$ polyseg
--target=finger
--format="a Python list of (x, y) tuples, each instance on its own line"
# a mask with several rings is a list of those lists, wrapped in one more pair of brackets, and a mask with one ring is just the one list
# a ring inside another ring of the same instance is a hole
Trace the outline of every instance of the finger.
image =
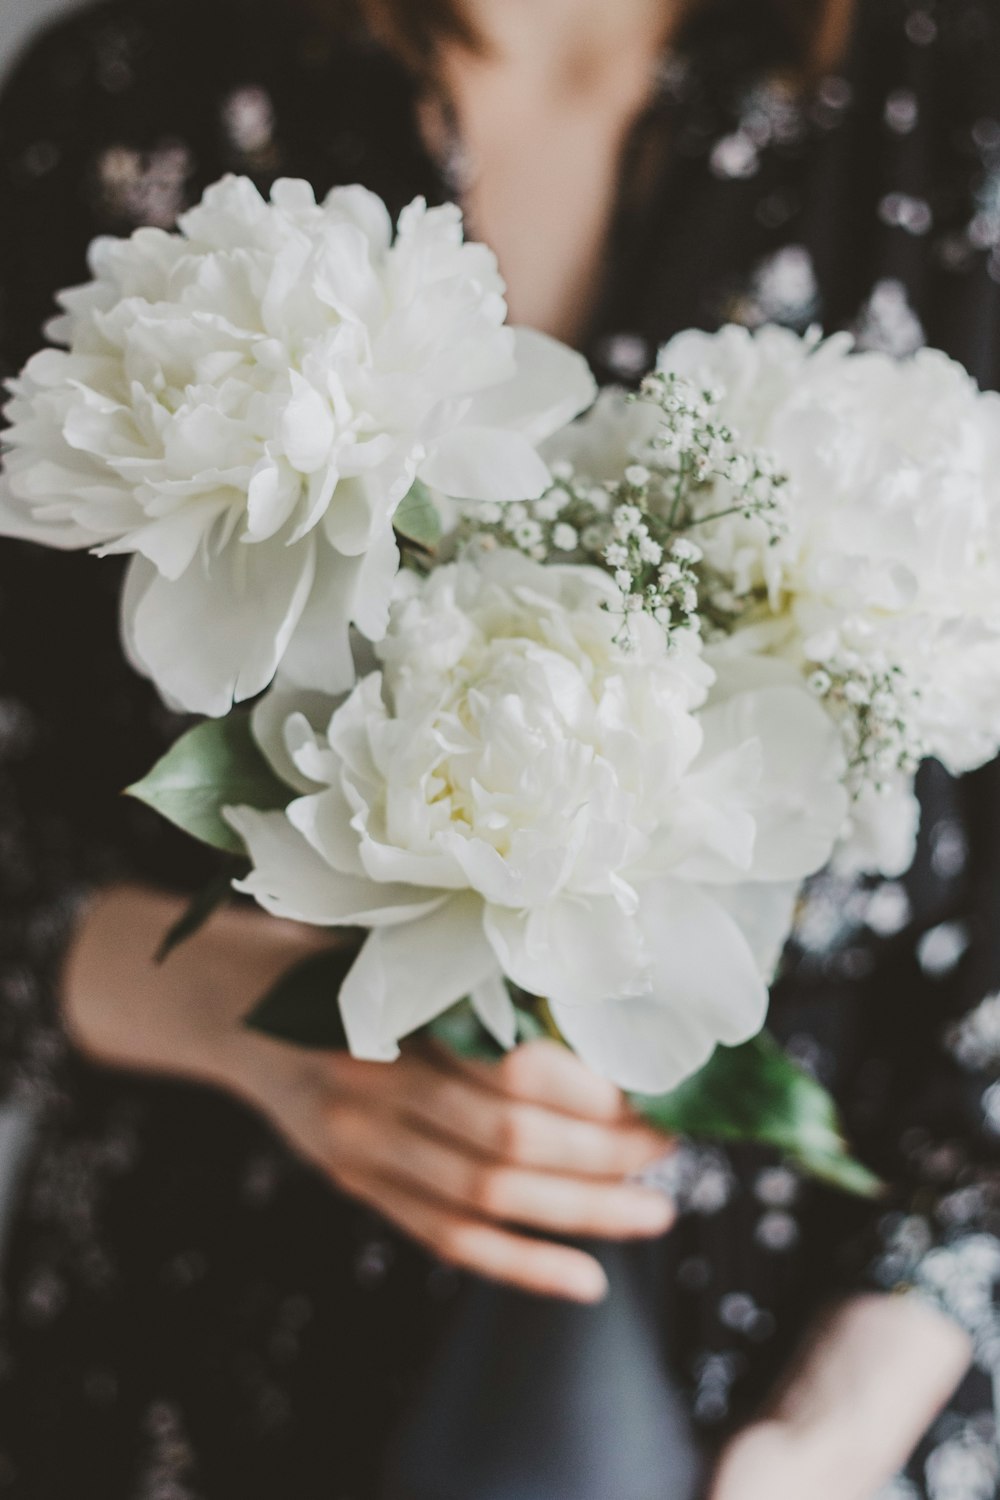
[(464, 1216), (408, 1190), (397, 1183), (347, 1174), (344, 1180), (345, 1189), (368, 1203), (436, 1256), (457, 1268), (533, 1293), (589, 1304), (602, 1300), (608, 1289), (607, 1279), (598, 1263), (582, 1251), (541, 1241), (530, 1240)]
[[(370, 1101), (380, 1085), (383, 1103), (424, 1129), (461, 1148), (469, 1146), (490, 1159), (541, 1170), (619, 1180), (636, 1173), (661, 1158), (672, 1148), (668, 1138), (630, 1115), (606, 1124), (583, 1120), (499, 1094), (476, 1076), (439, 1066), (434, 1059), (412, 1054), (393, 1066), (390, 1078), (381, 1064), (363, 1064), (361, 1073), (347, 1069), (338, 1076), (342, 1092)], [(383, 1070), (373, 1079), (368, 1069)]]
[[(621, 1091), (608, 1080), (597, 1075), (566, 1047), (554, 1040), (542, 1039), (516, 1047), (495, 1064), (460, 1058), (456, 1054), (446, 1053), (446, 1062), (470, 1078), (474, 1078), (505, 1097), (536, 1104), (579, 1118), (605, 1122), (619, 1122), (631, 1114)], [(443, 1056), (443, 1049), (438, 1049), (437, 1056)]]
[(331, 1162), (348, 1163), (350, 1169), (390, 1180), (433, 1199), (444, 1200), (457, 1209), (488, 1221), (510, 1222), (557, 1233), (620, 1239), (647, 1237), (664, 1233), (673, 1221), (673, 1209), (661, 1191), (636, 1184), (608, 1183), (529, 1170), (487, 1160), (414, 1131), (403, 1122), (389, 1122), (387, 1128), (373, 1130), (369, 1111), (340, 1102), (329, 1111)]

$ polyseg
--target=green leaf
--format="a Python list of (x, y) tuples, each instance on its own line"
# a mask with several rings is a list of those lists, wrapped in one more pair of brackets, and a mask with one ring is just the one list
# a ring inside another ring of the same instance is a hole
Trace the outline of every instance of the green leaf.
[(417, 480), (403, 499), (393, 517), (393, 528), (403, 537), (428, 550), (433, 550), (442, 537), (441, 518), (428, 489), (421, 481)]
[(339, 1005), (340, 989), (357, 956), (357, 945), (347, 944), (312, 954), (282, 976), (246, 1019), (245, 1024), (252, 1029), (312, 1049), (341, 1050), (348, 1048)]
[(828, 1092), (792, 1061), (772, 1037), (764, 1033), (737, 1048), (719, 1047), (704, 1069), (664, 1096), (632, 1095), (632, 1102), (642, 1115), (660, 1129), (698, 1139), (756, 1142), (777, 1148), (809, 1174), (854, 1195), (876, 1197), (884, 1188), (876, 1176), (849, 1155), (839, 1124), (836, 1108)]
[[(426, 1027), (427, 1034), (448, 1047), (459, 1056), (472, 1060), (498, 1062), (507, 1052), (482, 1024), (468, 999), (459, 1002)], [(515, 1006), (518, 1043), (534, 1040), (545, 1035), (544, 1029), (528, 1010)]]
[(480, 1022), (472, 1006), (463, 1000), (432, 1022), (427, 1029), (429, 1035), (462, 1058), (478, 1061), (497, 1062), (504, 1056), (504, 1050)]
[(155, 962), (160, 965), (180, 946), (195, 935), (221, 906), (227, 903), (233, 896), (232, 885), (233, 880), (244, 874), (249, 867), (245, 861), (233, 860), (227, 868), (214, 875), (204, 888), (194, 895), (181, 917), (167, 931), (155, 956)]
[(203, 842), (229, 853), (245, 854), (242, 842), (221, 816), (223, 806), (246, 804), (263, 811), (284, 808), (292, 798), (292, 791), (274, 774), (252, 736), (248, 712), (234, 712), (224, 718), (205, 721), (183, 735), (143, 779), (127, 789), (127, 794), (148, 805), (173, 824)]

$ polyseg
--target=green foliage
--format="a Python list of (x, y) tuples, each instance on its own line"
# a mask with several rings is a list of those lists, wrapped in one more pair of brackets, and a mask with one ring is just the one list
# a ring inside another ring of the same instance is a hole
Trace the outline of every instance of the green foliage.
[[(505, 1050), (483, 1026), (470, 1003), (463, 999), (427, 1027), (428, 1034), (460, 1056), (468, 1059), (495, 1062), (505, 1056)], [(517, 1006), (516, 1011), (519, 1043), (536, 1039), (547, 1034), (532, 1013)]]
[(166, 933), (156, 954), (155, 961), (160, 965), (182, 944), (197, 934), (214, 913), (232, 898), (232, 881), (247, 872), (248, 866), (244, 860), (226, 861), (226, 867), (214, 876), (203, 889), (196, 893), (179, 919)]
[[(849, 1155), (830, 1095), (786, 1055), (774, 1039), (764, 1033), (739, 1048), (718, 1048), (704, 1069), (670, 1093), (662, 1096), (633, 1095), (631, 1102), (648, 1121), (663, 1131), (702, 1140), (747, 1141), (773, 1147), (808, 1174), (855, 1196), (876, 1197), (883, 1188), (877, 1177)], [(313, 955), (283, 977), (247, 1021), (257, 1030), (312, 1048), (341, 1048), (347, 1045), (336, 996), (358, 950), (352, 946)], [(463, 1057), (481, 1061), (499, 1061), (504, 1051), (482, 1026), (468, 1001), (462, 1001), (432, 1023), (424, 1032)], [(551, 1034), (544, 1022), (526, 1008), (517, 1007), (519, 1043)]]
[(401, 502), (393, 517), (394, 528), (400, 536), (426, 550), (433, 550), (442, 538), (442, 528), (440, 515), (426, 486), (418, 479)]
[(255, 1030), (283, 1040), (314, 1049), (331, 1050), (346, 1050), (347, 1041), (339, 1006), (339, 991), (357, 955), (357, 944), (349, 943), (311, 955), (284, 974), (248, 1017), (245, 1024)]
[(151, 807), (170, 822), (202, 842), (229, 853), (245, 854), (241, 839), (222, 817), (222, 807), (245, 804), (264, 811), (286, 807), (293, 794), (271, 769), (252, 736), (249, 713), (240, 710), (220, 719), (206, 720), (182, 736), (143, 779), (127, 789), (127, 794)]
[(703, 1069), (670, 1093), (659, 1097), (633, 1096), (632, 1103), (646, 1119), (662, 1130), (699, 1139), (751, 1141), (777, 1148), (805, 1172), (845, 1191), (863, 1197), (876, 1197), (883, 1188), (878, 1178), (850, 1155), (840, 1129), (834, 1102), (826, 1090), (792, 1061), (771, 1036), (763, 1032), (753, 1040), (736, 1048), (719, 1047)]

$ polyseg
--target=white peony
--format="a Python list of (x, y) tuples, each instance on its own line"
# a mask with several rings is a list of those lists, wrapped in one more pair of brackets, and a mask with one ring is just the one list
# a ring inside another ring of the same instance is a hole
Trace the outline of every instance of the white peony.
[(754, 334), (732, 326), (715, 335), (682, 333), (661, 351), (660, 367), (705, 379), (722, 390), (721, 413), (743, 438), (770, 451), (790, 479), (787, 536), (774, 547), (761, 521), (735, 516), (698, 530), (708, 561), (731, 580), (737, 592), (765, 591), (768, 606), (747, 616), (749, 626), (793, 657), (825, 663), (846, 653), (899, 666), (920, 697), (912, 709), (915, 729), (927, 749), (957, 774), (984, 763), (1000, 745), (1000, 395), (981, 392), (961, 366), (931, 349), (902, 362), (877, 352), (853, 353), (848, 335), (818, 343), (772, 326)]
[(694, 635), (669, 653), (660, 627), (640, 617), (627, 655), (614, 645), (613, 582), (596, 568), (539, 566), (513, 551), (497, 550), (438, 568), (424, 580), (402, 574), (387, 636), (376, 649), (382, 670), (364, 679), (332, 716), (292, 711), (302, 696), (278, 686), (256, 710), (257, 734), (276, 767), (302, 794), (283, 813), (237, 808), (227, 814), (251, 853), (254, 869), (241, 887), (276, 915), (322, 925), (359, 925), (373, 928), (340, 994), (351, 1049), (363, 1057), (392, 1058), (401, 1039), (467, 994), (499, 1040), (513, 1042), (514, 1017), (504, 980), (548, 999), (563, 1036), (593, 1068), (629, 1089), (663, 1092), (703, 1064), (718, 1041), (735, 1044), (755, 1034), (765, 1019), (768, 981), (789, 928), (798, 882), (825, 863), (844, 816), (843, 764), (836, 730), (791, 669), (774, 664), (745, 685), (717, 690)]
[(305, 182), (278, 181), (268, 204), (247, 179), (227, 178), (181, 219), (178, 234), (143, 228), (127, 240), (99, 239), (91, 249), (92, 283), (64, 294), (51, 336), (67, 348), (39, 353), (12, 386), (0, 531), (56, 546), (133, 554), (124, 602), (124, 629), (130, 655), (173, 704), (215, 716), (267, 686), (278, 666), (302, 684), (339, 692), (353, 680), (346, 628), (351, 621), (374, 640), (382, 634), (397, 562), (392, 515), (416, 478), (447, 495), (480, 502), (536, 497), (549, 480), (535, 445), (592, 400), (593, 381), (581, 357), (537, 333), (506, 328), (503, 289), (491, 251), (463, 241), (460, 211), (415, 201), (401, 214), (395, 239), (385, 204), (361, 187), (336, 188), (320, 206)]
[[(852, 353), (848, 335), (819, 342), (773, 327), (755, 333), (729, 326), (717, 334), (682, 333), (661, 351), (660, 368), (713, 385), (722, 393), (720, 413), (744, 440), (769, 450), (788, 477), (787, 533), (775, 546), (764, 522), (737, 514), (696, 530), (708, 564), (732, 593), (751, 602), (737, 622), (731, 649), (778, 652), (812, 674), (821, 692), (830, 681), (862, 715), (872, 708), (889, 727), (882, 751), (864, 766), (851, 843), (841, 851), (842, 863), (898, 874), (913, 855), (916, 816), (907, 763), (931, 754), (957, 775), (992, 759), (1000, 746), (1000, 396), (981, 392), (961, 366), (930, 349), (901, 362), (880, 353)], [(902, 775), (892, 764), (895, 750), (904, 751)], [(896, 674), (887, 693), (886, 672)]]

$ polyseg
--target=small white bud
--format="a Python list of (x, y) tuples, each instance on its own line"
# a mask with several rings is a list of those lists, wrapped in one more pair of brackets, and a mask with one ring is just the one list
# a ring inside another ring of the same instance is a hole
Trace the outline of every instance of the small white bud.
[(552, 535), (553, 546), (560, 551), (569, 552), (573, 551), (577, 548), (579, 541), (579, 534), (573, 526), (565, 522), (561, 522), (555, 526)]

